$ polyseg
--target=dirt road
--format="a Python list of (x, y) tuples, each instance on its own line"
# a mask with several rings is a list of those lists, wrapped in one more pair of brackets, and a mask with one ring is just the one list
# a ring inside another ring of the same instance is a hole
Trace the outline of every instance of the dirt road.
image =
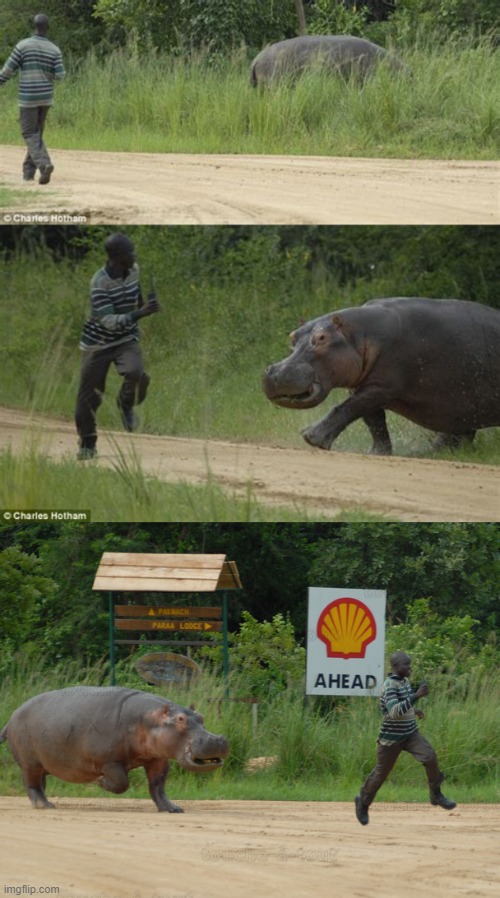
[(0, 208), (0, 223), (29, 223), (33, 215), (47, 214), (47, 223), (72, 223), (71, 216), (84, 216), (81, 223), (174, 224), (492, 224), (500, 223), (500, 164), (492, 161), (476, 162), (273, 156), (149, 154), (53, 150), (55, 173), (50, 184), (40, 189), (36, 182), (24, 184), (20, 179), (22, 147), (0, 146), (0, 184), (22, 191), (14, 208)]
[(361, 827), (355, 818), (351, 803), (318, 802), (218, 801), (180, 801), (185, 815), (158, 814), (149, 800), (114, 799), (59, 799), (55, 810), (33, 811), (27, 798), (0, 798), (0, 840), (2, 856), (2, 893), (23, 895), (50, 894), (65, 898), (266, 898), (283, 894), (291, 898), (329, 898), (337, 893), (358, 898), (398, 898), (406, 891), (415, 898), (458, 898), (462, 896), (494, 897), (500, 890), (498, 843), (500, 835), (500, 805), (460, 805), (451, 813), (425, 804), (375, 804), (368, 827)]
[[(120, 452), (127, 454), (134, 450), (145, 472), (166, 481), (182, 481), (193, 484), (204, 484), (209, 476), (232, 494), (246, 495), (250, 485), (254, 497), (261, 503), (288, 505), (306, 509), (309, 514), (335, 515), (343, 510), (362, 509), (406, 521), (500, 521), (500, 468), (425, 459), (372, 457), (342, 452), (328, 453), (310, 448), (292, 449), (210, 440), (187, 439), (148, 435), (108, 432), (101, 435), (98, 460), (84, 464), (114, 465)], [(55, 460), (73, 458), (76, 451), (76, 439), (73, 425), (67, 421), (30, 415), (18, 410), (0, 408), (0, 452), (10, 446), (16, 454), (34, 443), (38, 451)]]

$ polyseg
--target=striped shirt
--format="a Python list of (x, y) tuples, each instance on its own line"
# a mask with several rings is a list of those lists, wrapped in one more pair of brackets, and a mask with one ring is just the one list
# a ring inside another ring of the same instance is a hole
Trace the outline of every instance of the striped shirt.
[(383, 721), (378, 740), (381, 744), (391, 744), (406, 739), (418, 730), (413, 706), (416, 701), (415, 695), (408, 679), (399, 677), (393, 674), (384, 681), (380, 697), (380, 707), (383, 714)]
[(20, 73), (19, 84), (19, 106), (24, 107), (51, 106), (53, 102), (54, 89), (53, 82), (64, 78), (65, 74), (61, 52), (57, 46), (44, 36), (36, 34), (19, 42), (0, 73), (0, 84), (6, 82), (18, 69)]
[(139, 266), (135, 263), (125, 278), (112, 278), (105, 266), (95, 273), (91, 281), (90, 288), (90, 316), (84, 325), (80, 346), (82, 350), (92, 350), (120, 344), (132, 340), (139, 340), (139, 330), (137, 322), (133, 321), (130, 313), (140, 308), (143, 304), (139, 280)]

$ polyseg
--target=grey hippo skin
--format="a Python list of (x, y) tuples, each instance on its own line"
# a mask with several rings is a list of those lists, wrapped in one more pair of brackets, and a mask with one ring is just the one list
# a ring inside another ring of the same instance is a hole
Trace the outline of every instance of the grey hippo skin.
[(372, 453), (391, 454), (392, 448), (384, 411), (390, 410), (440, 435), (437, 445), (455, 445), (472, 440), (478, 429), (500, 425), (500, 311), (478, 303), (450, 299), (390, 298), (373, 300), (360, 307), (334, 312), (304, 324), (291, 334), (292, 350), (288, 357), (268, 368), (264, 375), (263, 388), (268, 398), (276, 404), (287, 408), (304, 409), (318, 406), (334, 388), (343, 387), (350, 389), (350, 396), (301, 433), (309, 444), (327, 450), (348, 425), (360, 418), (366, 422), (373, 440)]
[(159, 696), (121, 687), (74, 687), (45, 693), (32, 698), (15, 711), (0, 735), (0, 742), (6, 740), (22, 772), (25, 787), (34, 808), (54, 808), (44, 794), (46, 775), (50, 774), (68, 782), (79, 783), (97, 782), (102, 788), (117, 794), (125, 792), (129, 786), (128, 771), (142, 766), (146, 772), (151, 797), (159, 811), (182, 812), (165, 796), (164, 785), (171, 759), (175, 759), (182, 768), (197, 772), (205, 772), (221, 767), (228, 752), (227, 740), (223, 736), (210, 734), (203, 726), (203, 717), (192, 709), (186, 709)]
[(345, 78), (354, 74), (362, 79), (373, 72), (380, 60), (386, 60), (392, 69), (410, 74), (410, 69), (395, 56), (376, 44), (360, 38), (346, 35), (318, 36), (307, 35), (278, 42), (265, 47), (254, 59), (251, 66), (251, 84), (255, 86), (277, 81), (284, 76), (296, 75), (313, 66), (323, 68)]

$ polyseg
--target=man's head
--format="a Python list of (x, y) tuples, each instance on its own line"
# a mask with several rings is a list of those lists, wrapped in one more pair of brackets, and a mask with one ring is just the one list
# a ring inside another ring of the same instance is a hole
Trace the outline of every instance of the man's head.
[(404, 678), (409, 676), (411, 672), (411, 658), (405, 653), (398, 651), (391, 656), (390, 660), (392, 671), (395, 675)]
[(135, 250), (134, 245), (130, 239), (125, 235), (120, 233), (113, 233), (105, 240), (105, 249), (107, 253), (110, 265), (115, 272), (120, 276), (124, 276), (133, 267), (135, 260)]
[(33, 21), (36, 33), (41, 35), (45, 35), (48, 31), (49, 27), (49, 19), (44, 13), (40, 13), (35, 16)]

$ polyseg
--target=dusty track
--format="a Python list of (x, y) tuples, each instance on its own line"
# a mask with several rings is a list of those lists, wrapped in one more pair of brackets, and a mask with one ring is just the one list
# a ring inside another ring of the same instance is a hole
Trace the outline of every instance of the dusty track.
[[(245, 495), (250, 485), (253, 495), (262, 503), (299, 506), (311, 514), (336, 515), (339, 511), (360, 508), (405, 521), (500, 521), (500, 469), (495, 467), (423, 459), (371, 457), (340, 452), (327, 453), (309, 448), (287, 449), (220, 441), (188, 439), (108, 432), (101, 435), (98, 460), (83, 464), (110, 466), (118, 460), (118, 451), (128, 454), (133, 448), (144, 472), (166, 481), (182, 481), (194, 484), (205, 483), (208, 476), (232, 493)], [(75, 458), (76, 438), (72, 423), (4, 408), (0, 410), (0, 451), (10, 446), (16, 454), (34, 443), (38, 451), (53, 459)]]
[(462, 896), (496, 897), (500, 888), (498, 845), (500, 830), (500, 805), (459, 805), (451, 814), (425, 804), (410, 805), (377, 803), (372, 808), (370, 825), (362, 828), (355, 818), (352, 804), (328, 802), (208, 801), (180, 801), (186, 812), (182, 815), (158, 814), (151, 801), (123, 799), (58, 799), (56, 810), (32, 811), (27, 798), (0, 798), (0, 833), (3, 889), (19, 888), (18, 895), (30, 895), (29, 889), (57, 888), (59, 898), (265, 898), (282, 894), (292, 898), (329, 898), (337, 894), (359, 898), (398, 898), (406, 892), (416, 898), (458, 898)]
[(25, 184), (19, 179), (23, 151), (20, 147), (0, 146), (0, 183), (25, 193), (13, 208), (0, 208), (0, 223), (20, 223), (37, 214), (48, 214), (48, 223), (59, 223), (61, 214), (86, 216), (86, 223), (167, 224), (493, 224), (500, 222), (500, 163), (490, 162), (267, 156), (149, 154), (53, 150), (55, 173), (50, 184), (40, 189), (36, 183)]

